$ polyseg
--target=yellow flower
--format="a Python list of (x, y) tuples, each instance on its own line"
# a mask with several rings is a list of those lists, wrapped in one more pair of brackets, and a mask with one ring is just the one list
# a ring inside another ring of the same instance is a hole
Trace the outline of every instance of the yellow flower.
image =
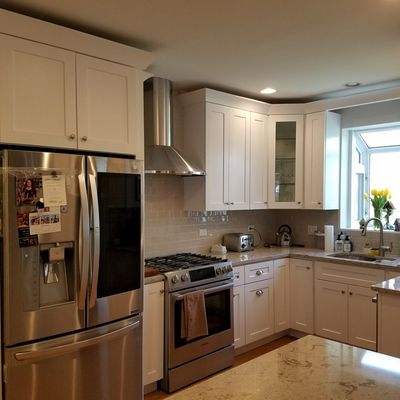
[(373, 189), (372, 188), (371, 193), (373, 196), (378, 196), (379, 195), (379, 191), (377, 189)]
[(369, 198), (368, 194), (366, 193), (365, 192), (363, 196), (365, 200), (368, 200)]

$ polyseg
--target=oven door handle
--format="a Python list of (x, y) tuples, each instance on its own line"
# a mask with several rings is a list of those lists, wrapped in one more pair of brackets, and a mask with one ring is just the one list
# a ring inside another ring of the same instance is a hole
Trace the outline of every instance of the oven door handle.
[[(203, 290), (204, 294), (205, 295), (206, 295), (223, 290), (233, 288), (233, 284), (232, 282), (221, 285), (217, 286), (218, 287), (213, 287), (206, 289)], [(173, 294), (172, 297), (175, 301), (183, 300), (183, 299), (185, 295), (175, 294)]]

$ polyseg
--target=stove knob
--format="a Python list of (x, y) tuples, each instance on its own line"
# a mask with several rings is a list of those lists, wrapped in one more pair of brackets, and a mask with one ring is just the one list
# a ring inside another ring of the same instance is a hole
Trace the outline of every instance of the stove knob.
[(227, 268), (228, 267), (224, 266), (222, 268), (222, 273), (227, 273)]
[(188, 280), (189, 278), (189, 277), (188, 273), (184, 273), (181, 277), (181, 281), (184, 282)]
[(218, 267), (216, 269), (216, 274), (219, 275), (222, 273), (221, 269), (222, 268)]
[(228, 272), (234, 271), (233, 270), (232, 266), (228, 266), (227, 268)]
[(171, 281), (174, 285), (175, 284), (179, 281), (179, 279), (178, 275), (174, 275), (173, 277), (172, 275)]

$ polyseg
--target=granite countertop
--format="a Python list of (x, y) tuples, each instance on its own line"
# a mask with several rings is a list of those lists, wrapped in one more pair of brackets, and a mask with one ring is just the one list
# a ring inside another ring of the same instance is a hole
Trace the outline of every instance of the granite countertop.
[(400, 359), (384, 355), (310, 335), (256, 358), (237, 367), (231, 368), (176, 393), (167, 399), (172, 400), (227, 400), (353, 400), (375, 400), (379, 399), (396, 400), (400, 399)]
[(372, 285), (371, 288), (379, 293), (384, 293), (388, 294), (399, 295), (400, 297), (400, 276), (395, 278), (387, 280), (377, 284)]

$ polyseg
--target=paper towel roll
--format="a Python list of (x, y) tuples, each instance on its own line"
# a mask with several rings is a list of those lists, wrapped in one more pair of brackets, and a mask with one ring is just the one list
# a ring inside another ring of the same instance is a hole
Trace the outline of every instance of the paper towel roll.
[(325, 252), (333, 252), (334, 250), (334, 226), (332, 225), (325, 225), (324, 228), (324, 248)]

